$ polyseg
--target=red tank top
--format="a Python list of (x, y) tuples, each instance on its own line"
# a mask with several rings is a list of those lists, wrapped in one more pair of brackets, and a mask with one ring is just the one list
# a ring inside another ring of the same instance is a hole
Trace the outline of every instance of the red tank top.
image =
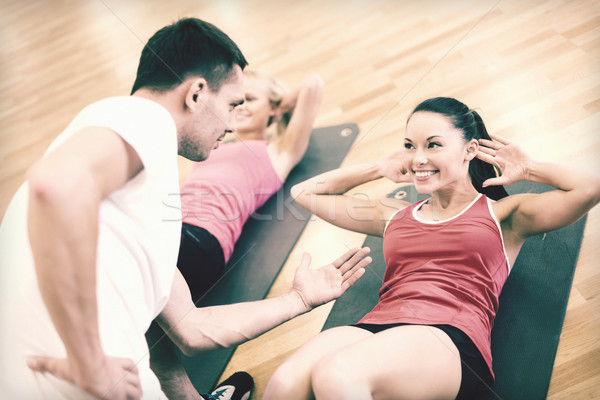
[(499, 225), (491, 209), (490, 201), (480, 194), (468, 207), (455, 217), (440, 222), (424, 221), (417, 216), (417, 211), (425, 201), (418, 202), (396, 213), (391, 219), (384, 233), (383, 251), (387, 266), (378, 304), (359, 322), (364, 323), (384, 324), (397, 322), (428, 325), (437, 324), (451, 325), (461, 330), (470, 337), (481, 353), (492, 373), (491, 331), (498, 306), (498, 297), (509, 272), (509, 265), (504, 246)]

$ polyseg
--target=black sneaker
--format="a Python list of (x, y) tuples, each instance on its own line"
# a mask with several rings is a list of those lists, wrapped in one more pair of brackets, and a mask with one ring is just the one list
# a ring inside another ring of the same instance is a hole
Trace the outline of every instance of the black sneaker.
[(209, 394), (202, 396), (207, 400), (249, 400), (254, 384), (253, 379), (247, 372), (236, 372), (220, 384)]

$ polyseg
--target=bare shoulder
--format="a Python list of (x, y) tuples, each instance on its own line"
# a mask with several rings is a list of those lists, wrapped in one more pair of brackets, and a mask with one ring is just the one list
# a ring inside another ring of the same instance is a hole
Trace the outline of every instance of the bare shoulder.
[(398, 211), (403, 209), (411, 205), (411, 203), (393, 198), (385, 197), (379, 200), (379, 205), (381, 214), (383, 219), (388, 220)]

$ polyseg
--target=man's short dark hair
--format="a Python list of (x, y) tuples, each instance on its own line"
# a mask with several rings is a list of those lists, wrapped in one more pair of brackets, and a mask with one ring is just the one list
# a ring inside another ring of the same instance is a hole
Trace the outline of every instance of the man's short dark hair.
[(205, 78), (211, 91), (218, 91), (223, 83), (230, 77), (234, 66), (238, 64), (242, 70), (248, 64), (239, 47), (222, 31), (210, 23), (194, 18), (185, 18), (163, 28), (156, 32), (149, 40), (142, 51), (138, 68), (136, 80), (132, 89), (132, 94), (140, 88), (146, 88), (154, 91), (163, 92), (174, 88), (190, 76), (199, 76)]

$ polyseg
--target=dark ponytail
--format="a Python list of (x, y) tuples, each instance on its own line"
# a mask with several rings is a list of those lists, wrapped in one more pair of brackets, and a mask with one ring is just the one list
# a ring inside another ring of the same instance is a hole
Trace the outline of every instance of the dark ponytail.
[[(482, 185), (485, 180), (502, 175), (493, 165), (476, 158), (474, 158), (469, 165), (469, 173), (472, 183), (477, 191), (484, 194), (488, 197), (494, 200), (498, 200), (509, 195), (507, 193), (503, 186), (493, 186), (483, 187)], [(477, 139), (483, 139), (492, 140), (489, 135), (481, 117), (475, 110), (470, 110), (473, 116), (478, 134)]]
[[(426, 100), (419, 104), (411, 114), (411, 115), (419, 111), (425, 111), (437, 113), (449, 117), (452, 121), (455, 127), (463, 132), (464, 139), (467, 141), (474, 139), (486, 139), (491, 140), (480, 115), (475, 111), (471, 109), (461, 102), (453, 98), (438, 97)], [(489, 186), (484, 188), (482, 185), (485, 180), (499, 176), (500, 172), (492, 165), (477, 158), (475, 158), (469, 162), (469, 175), (472, 183), (476, 190), (481, 193), (494, 200), (498, 200), (508, 195), (503, 186)]]

